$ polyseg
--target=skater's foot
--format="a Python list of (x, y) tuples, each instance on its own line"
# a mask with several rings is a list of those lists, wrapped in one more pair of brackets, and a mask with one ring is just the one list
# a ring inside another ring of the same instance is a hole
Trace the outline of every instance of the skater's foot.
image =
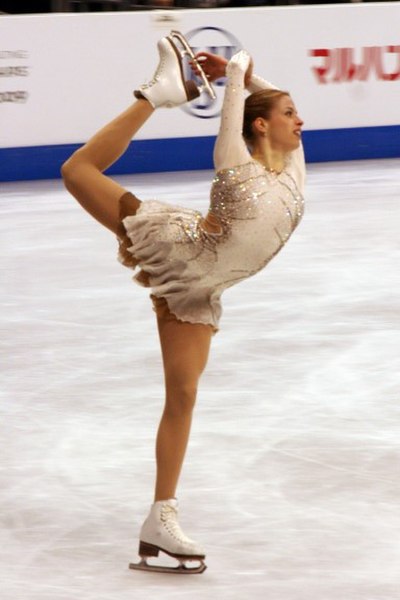
[[(199, 573), (203, 572), (206, 567), (204, 563), (205, 555), (203, 548), (184, 534), (178, 523), (178, 502), (174, 499), (160, 501), (153, 504), (149, 515), (143, 525), (140, 534), (139, 554), (143, 561), (137, 565), (130, 565), (131, 568), (136, 568), (166, 572)], [(160, 551), (165, 553), (179, 561), (180, 565), (176, 568), (151, 566), (147, 564), (146, 559), (150, 557), (157, 557)], [(200, 563), (198, 567), (186, 567), (187, 561), (196, 561)]]
[(207, 85), (198, 85), (191, 79), (185, 79), (183, 60), (184, 55), (196, 60), (185, 38), (179, 32), (171, 31), (170, 35), (161, 39), (158, 43), (158, 49), (160, 61), (152, 80), (148, 83), (143, 84), (139, 89), (134, 92), (135, 98), (143, 98), (149, 101), (153, 108), (178, 106), (194, 99), (199, 96), (204, 88), (213, 98), (215, 96), (214, 92), (207, 80), (206, 76), (201, 77)]

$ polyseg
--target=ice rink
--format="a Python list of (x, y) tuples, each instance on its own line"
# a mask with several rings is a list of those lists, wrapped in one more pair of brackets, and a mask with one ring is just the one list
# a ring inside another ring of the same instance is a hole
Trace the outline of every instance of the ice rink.
[[(210, 362), (200, 388), (191, 441), (180, 486), (181, 523), (186, 533), (206, 546), (208, 570), (202, 575), (184, 576), (133, 572), (127, 563), (137, 560), (138, 531), (152, 500), (154, 472), (153, 445), (163, 400), (163, 381), (154, 316), (146, 291), (131, 283), (131, 272), (117, 263), (114, 237), (84, 213), (57, 181), (1, 184), (1, 355), (0, 570), (0, 600), (400, 600), (400, 236), (400, 160), (382, 160), (309, 165), (305, 217), (288, 245), (263, 272), (225, 292), (221, 329), (214, 339)], [(118, 180), (140, 196), (207, 209), (211, 171), (124, 176)]]

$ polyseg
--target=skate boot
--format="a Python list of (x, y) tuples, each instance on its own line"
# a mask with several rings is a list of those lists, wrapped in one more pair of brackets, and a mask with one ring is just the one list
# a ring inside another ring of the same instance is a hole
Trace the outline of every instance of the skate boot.
[[(198, 97), (204, 91), (210, 94), (212, 98), (216, 97), (212, 88), (186, 40), (179, 32), (171, 31), (170, 35), (158, 41), (158, 49), (160, 61), (152, 80), (148, 83), (143, 84), (139, 89), (134, 91), (135, 98), (146, 98), (154, 108), (179, 106)], [(185, 80), (183, 59), (186, 55), (189, 59), (196, 64), (202, 84), (198, 84), (192, 79)]]
[[(204, 551), (198, 544), (187, 537), (182, 531), (178, 522), (178, 502), (174, 499), (153, 503), (150, 512), (141, 529), (140, 535), (139, 554), (142, 562), (135, 564), (131, 563), (129, 567), (133, 569), (169, 573), (191, 574), (204, 572), (207, 567), (204, 563), (205, 555)], [(178, 560), (180, 564), (176, 567), (168, 567), (148, 564), (147, 559), (151, 557), (158, 557), (160, 551)], [(192, 567), (186, 567), (187, 561), (196, 561), (199, 565)]]

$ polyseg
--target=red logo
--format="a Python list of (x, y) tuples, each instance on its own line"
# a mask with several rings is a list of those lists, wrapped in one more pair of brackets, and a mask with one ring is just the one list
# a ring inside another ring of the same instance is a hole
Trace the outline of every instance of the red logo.
[(386, 81), (394, 81), (400, 79), (400, 45), (391, 45), (382, 47), (377, 46), (365, 47), (360, 49), (348, 48), (322, 49), (314, 49), (309, 51), (309, 55), (321, 60), (319, 66), (312, 67), (312, 71), (320, 84), (357, 81), (365, 81), (370, 77), (375, 77), (379, 80)]

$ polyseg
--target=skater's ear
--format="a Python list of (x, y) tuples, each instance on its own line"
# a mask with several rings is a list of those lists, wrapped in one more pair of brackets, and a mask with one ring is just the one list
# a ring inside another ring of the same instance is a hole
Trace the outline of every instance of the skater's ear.
[(252, 124), (253, 134), (256, 136), (266, 137), (268, 134), (268, 122), (265, 118), (261, 117), (257, 117), (253, 122)]

